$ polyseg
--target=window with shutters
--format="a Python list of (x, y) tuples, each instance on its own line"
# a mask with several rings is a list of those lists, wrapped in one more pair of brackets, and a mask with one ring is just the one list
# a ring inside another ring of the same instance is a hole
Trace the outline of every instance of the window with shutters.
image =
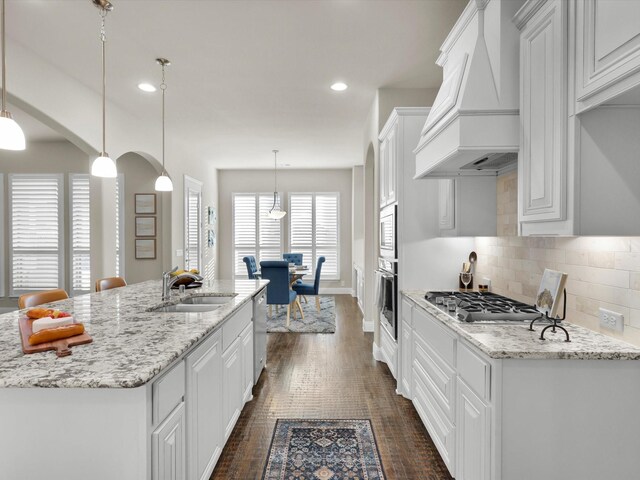
[(290, 193), (289, 198), (289, 252), (304, 254), (303, 263), (309, 266), (313, 275), (319, 256), (325, 256), (325, 262), (322, 267), (322, 279), (340, 279), (339, 262), (339, 193)]
[(9, 215), (10, 296), (17, 296), (29, 292), (64, 287), (63, 233), (64, 229), (63, 208), (63, 175), (10, 174), (8, 183)]
[(242, 193), (233, 195), (233, 233), (234, 255), (234, 276), (239, 277), (247, 277), (246, 265), (243, 261), (244, 256), (254, 256), (257, 263), (264, 260), (282, 260), (282, 221), (268, 218), (267, 215), (273, 204), (273, 193)]
[(115, 242), (116, 257), (115, 274), (117, 276), (125, 277), (124, 246), (125, 223), (124, 212), (124, 202), (125, 198), (124, 181), (124, 175), (119, 173), (116, 179), (115, 202), (115, 216), (117, 232)]
[(71, 246), (70, 250), (71, 258), (70, 264), (71, 282), (71, 291), (73, 295), (91, 292), (90, 255), (90, 176), (86, 174), (69, 174), (69, 181), (70, 201), (69, 208)]
[(196, 269), (201, 270), (202, 250), (202, 183), (185, 175), (184, 183), (185, 223), (185, 246), (184, 250), (185, 264), (184, 268), (187, 270)]

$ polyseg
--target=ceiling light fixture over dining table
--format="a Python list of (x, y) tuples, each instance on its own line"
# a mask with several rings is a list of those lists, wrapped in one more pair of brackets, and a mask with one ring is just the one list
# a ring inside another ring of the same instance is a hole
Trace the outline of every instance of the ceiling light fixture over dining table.
[(277, 189), (277, 156), (278, 150), (273, 150), (274, 156), (274, 183), (273, 204), (267, 215), (270, 219), (280, 220), (286, 215), (286, 211), (281, 209), (279, 197)]

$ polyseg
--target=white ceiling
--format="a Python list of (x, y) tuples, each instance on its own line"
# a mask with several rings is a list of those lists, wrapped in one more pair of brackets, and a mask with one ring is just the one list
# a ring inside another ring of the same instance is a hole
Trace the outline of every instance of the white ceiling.
[[(269, 168), (274, 148), (280, 148), (279, 160), (296, 168), (347, 167), (362, 163), (364, 124), (377, 88), (424, 88), (440, 86), (441, 70), (434, 63), (443, 40), (464, 7), (467, 0), (283, 0), (279, 1), (261, 0), (111, 0), (116, 9), (107, 17), (108, 53), (108, 97), (143, 121), (160, 122), (160, 94), (143, 93), (136, 86), (141, 81), (159, 84), (160, 70), (154, 59), (160, 55), (172, 60), (167, 73), (167, 134), (184, 142), (203, 159), (214, 161), (219, 168)], [(99, 13), (89, 0), (8, 0), (7, 5), (7, 36), (58, 66), (61, 70), (99, 92), (100, 85)], [(348, 83), (349, 90), (339, 93), (328, 88), (337, 79)]]

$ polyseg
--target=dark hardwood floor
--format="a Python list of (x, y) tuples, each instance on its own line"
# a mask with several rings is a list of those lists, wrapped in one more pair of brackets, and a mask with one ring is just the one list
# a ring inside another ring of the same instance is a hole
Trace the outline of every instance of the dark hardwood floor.
[(307, 418), (314, 419), (367, 418), (371, 419), (387, 479), (417, 479), (430, 480), (451, 479), (447, 470), (411, 402), (395, 393), (395, 381), (386, 365), (375, 361), (372, 356), (373, 333), (362, 333), (362, 316), (354, 299), (346, 295), (336, 295), (337, 327), (335, 334), (308, 334), (274, 333), (268, 335), (268, 364), (253, 392), (255, 398), (246, 405), (211, 477), (212, 480), (233, 479), (261, 479), (275, 424), (277, 418)]

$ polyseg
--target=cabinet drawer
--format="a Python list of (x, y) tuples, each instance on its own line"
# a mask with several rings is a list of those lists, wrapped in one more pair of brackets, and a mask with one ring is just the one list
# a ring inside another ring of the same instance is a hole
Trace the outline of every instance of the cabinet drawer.
[(438, 408), (435, 401), (428, 388), (422, 380), (419, 371), (414, 367), (413, 381), (414, 405), (437, 448), (451, 475), (455, 476), (454, 465), (455, 467), (455, 428), (452, 422), (447, 419)]
[(456, 341), (453, 335), (445, 331), (444, 327), (437, 324), (437, 320), (433, 319), (429, 314), (415, 307), (413, 311), (414, 318), (413, 325), (414, 330), (421, 338), (428, 345), (452, 368), (455, 364), (455, 345)]
[(164, 420), (168, 415), (177, 405), (183, 401), (185, 390), (185, 365), (184, 360), (182, 360), (153, 384), (152, 392), (153, 400), (153, 418), (152, 420), (154, 425)]
[(457, 363), (459, 375), (470, 388), (481, 398), (486, 400), (490, 400), (490, 384), (491, 364), (473, 352), (465, 345), (461, 343), (458, 346), (457, 359)]
[(236, 339), (251, 321), (252, 315), (252, 302), (248, 302), (240, 308), (233, 316), (224, 323), (222, 330), (223, 351), (225, 351)]
[(414, 369), (420, 375), (425, 386), (429, 389), (432, 396), (450, 421), (454, 421), (455, 383), (455, 372), (444, 362), (436, 356), (428, 346), (417, 337), (415, 341), (414, 358)]

